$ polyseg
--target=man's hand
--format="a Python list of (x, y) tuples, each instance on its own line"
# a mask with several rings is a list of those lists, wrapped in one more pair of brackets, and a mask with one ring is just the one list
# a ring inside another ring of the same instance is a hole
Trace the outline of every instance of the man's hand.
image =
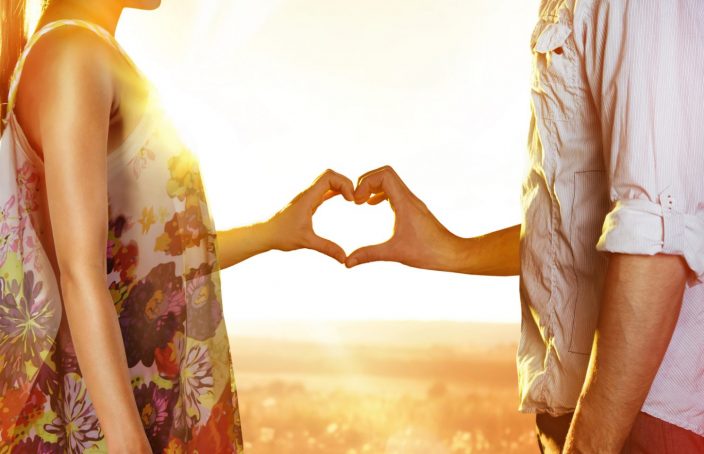
[(343, 249), (335, 243), (319, 236), (313, 231), (312, 217), (323, 202), (341, 193), (348, 202), (354, 200), (354, 187), (352, 182), (347, 178), (331, 170), (328, 170), (317, 178), (313, 185), (298, 195), (283, 209), (264, 224), (266, 232), (266, 240), (270, 249), (276, 249), (284, 251), (291, 251), (305, 248), (315, 250), (333, 258), (341, 263), (345, 263), (346, 255)]
[(361, 248), (353, 252), (345, 262), (348, 267), (375, 261), (393, 261), (419, 268), (450, 271), (461, 246), (462, 239), (454, 235), (437, 220), (424, 203), (413, 194), (391, 167), (387, 166), (367, 173), (360, 178), (354, 195), (354, 201), (358, 204), (367, 203), (374, 206), (387, 199), (395, 213), (394, 235), (385, 243)]

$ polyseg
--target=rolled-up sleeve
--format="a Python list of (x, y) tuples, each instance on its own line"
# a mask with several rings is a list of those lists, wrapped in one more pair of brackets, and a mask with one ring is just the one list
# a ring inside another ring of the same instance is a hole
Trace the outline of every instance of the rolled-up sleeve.
[(611, 252), (644, 255), (666, 254), (683, 256), (693, 273), (693, 282), (704, 283), (704, 4), (699, 0), (607, 0), (593, 2), (576, 31), (583, 47), (586, 75), (594, 105), (600, 117), (605, 165), (608, 171), (612, 209), (606, 217), (597, 249)]

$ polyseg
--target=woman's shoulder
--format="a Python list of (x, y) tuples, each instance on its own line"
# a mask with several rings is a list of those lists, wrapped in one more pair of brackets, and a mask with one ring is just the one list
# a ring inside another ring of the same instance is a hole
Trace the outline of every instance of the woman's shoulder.
[(42, 83), (52, 82), (46, 79), (58, 78), (62, 79), (67, 75), (78, 75), (83, 74), (88, 77), (111, 71), (114, 51), (108, 41), (94, 32), (85, 28), (70, 26), (63, 26), (44, 33), (31, 48), (26, 58), (22, 78), (27, 79), (40, 78)]
[(50, 31), (38, 38), (27, 55), (18, 80), (14, 108), (15, 114), (19, 121), (32, 146), (39, 146), (39, 125), (42, 112), (53, 116), (61, 114), (62, 109), (55, 109), (55, 105), (70, 106), (110, 103), (114, 95), (115, 65), (114, 51), (110, 47), (110, 43), (93, 31), (77, 27), (64, 26)]

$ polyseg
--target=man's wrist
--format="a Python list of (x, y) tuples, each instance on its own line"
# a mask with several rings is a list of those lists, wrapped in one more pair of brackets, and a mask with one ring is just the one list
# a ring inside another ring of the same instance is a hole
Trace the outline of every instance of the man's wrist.
[(471, 254), (468, 250), (472, 248), (473, 244), (470, 238), (463, 238), (455, 235), (448, 231), (447, 236), (444, 241), (440, 242), (437, 248), (437, 269), (442, 271), (457, 272), (462, 272), (466, 266), (469, 258), (471, 258)]
[(452, 271), (466, 274), (498, 276), (511, 276), (519, 274), (520, 270), (519, 238), (520, 226), (514, 226), (484, 235), (470, 238), (458, 238), (455, 243), (455, 254), (453, 260)]

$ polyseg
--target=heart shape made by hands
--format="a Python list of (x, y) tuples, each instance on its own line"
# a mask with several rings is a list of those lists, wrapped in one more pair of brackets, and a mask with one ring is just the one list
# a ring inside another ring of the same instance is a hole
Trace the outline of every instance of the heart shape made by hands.
[(314, 231), (319, 235), (337, 243), (348, 255), (360, 247), (386, 242), (392, 236), (394, 224), (394, 214), (387, 203), (383, 203), (373, 206), (367, 204), (359, 205), (347, 201), (341, 196), (337, 196), (322, 204), (315, 213), (313, 220)]

